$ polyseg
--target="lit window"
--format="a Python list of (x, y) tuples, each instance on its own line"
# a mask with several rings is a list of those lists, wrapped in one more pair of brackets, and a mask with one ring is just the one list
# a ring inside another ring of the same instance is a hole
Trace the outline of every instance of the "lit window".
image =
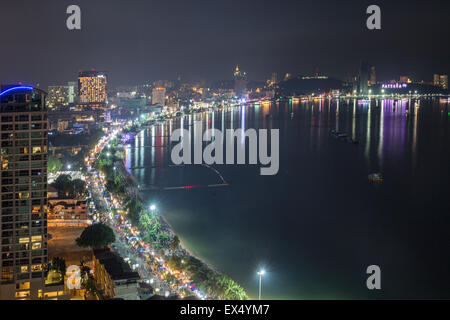
[(24, 291), (20, 292), (16, 292), (15, 296), (17, 297), (15, 298), (24, 298), (30, 296), (30, 291)]
[(21, 266), (20, 269), (22, 273), (24, 273), (28, 272), (28, 266)]
[(42, 147), (32, 147), (32, 152), (33, 154), (38, 153), (40, 153), (42, 149), (40, 148)]
[(42, 236), (38, 235), (40, 236), (32, 236), (32, 242), (37, 242), (42, 241)]
[(41, 248), (41, 243), (39, 242), (35, 242), (37, 243), (32, 243), (32, 250), (42, 249)]
[(30, 282), (25, 282), (23, 283), (17, 284), (17, 289), (20, 290), (26, 290), (30, 289)]
[(32, 265), (31, 267), (31, 271), (33, 272), (42, 271), (42, 265), (40, 264), (36, 264), (38, 265)]
[(47, 292), (49, 293), (45, 293), (45, 298), (50, 298), (57, 297), (58, 293), (59, 292)]
[[(19, 243), (27, 243), (31, 240), (30, 239), (29, 237), (24, 237), (19, 239)], [(41, 240), (37, 240), (35, 241), (39, 241)]]
[(19, 195), (19, 199), (28, 199), (30, 195), (28, 192), (20, 192)]

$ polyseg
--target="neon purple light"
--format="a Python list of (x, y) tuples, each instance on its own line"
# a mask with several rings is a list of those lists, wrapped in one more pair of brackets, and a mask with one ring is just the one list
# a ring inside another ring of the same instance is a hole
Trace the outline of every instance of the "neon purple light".
[(405, 88), (407, 87), (407, 84), (405, 83), (397, 83), (395, 84), (382, 84), (382, 88), (392, 88), (396, 89)]

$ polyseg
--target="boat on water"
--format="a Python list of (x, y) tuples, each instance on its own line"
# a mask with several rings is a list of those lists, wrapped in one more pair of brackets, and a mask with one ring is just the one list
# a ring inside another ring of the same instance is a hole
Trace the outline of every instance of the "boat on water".
[(359, 144), (359, 140), (358, 139), (354, 139), (346, 133), (345, 132), (341, 132), (334, 130), (330, 130), (330, 134), (336, 138), (339, 138), (345, 140), (345, 141), (356, 145), (357, 144)]
[(382, 173), (373, 173), (368, 175), (368, 179), (371, 181), (378, 182), (383, 182), (383, 178), (381, 174)]
[(347, 136), (348, 135), (344, 132), (340, 132), (335, 130), (331, 130), (330, 133), (334, 136), (340, 138), (338, 137), (342, 138)]

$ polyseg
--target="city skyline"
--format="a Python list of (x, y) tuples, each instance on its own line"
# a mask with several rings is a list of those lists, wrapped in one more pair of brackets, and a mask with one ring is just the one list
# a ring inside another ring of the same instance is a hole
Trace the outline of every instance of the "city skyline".
[[(43, 88), (72, 80), (77, 70), (93, 68), (110, 72), (112, 86), (135, 85), (161, 79), (175, 79), (180, 76), (186, 82), (198, 80), (212, 81), (232, 79), (232, 70), (237, 65), (247, 72), (249, 80), (263, 81), (269, 78), (272, 72), (308, 75), (315, 74), (317, 66), (320, 73), (341, 79), (357, 75), (360, 61), (365, 60), (377, 67), (377, 78), (386, 80), (406, 75), (417, 80), (432, 81), (432, 74), (448, 74), (450, 62), (447, 57), (449, 29), (445, 27), (445, 17), (449, 4), (444, 2), (398, 1), (394, 4), (384, 1), (379, 2), (382, 14), (382, 30), (371, 31), (365, 28), (367, 1), (336, 3), (329, 1), (306, 3), (283, 2), (281, 6), (265, 1), (254, 4), (231, 2), (214, 4), (200, 1), (194, 5), (183, 4), (177, 1), (163, 3), (134, 0), (131, 4), (121, 1), (97, 2), (78, 1), (82, 14), (82, 28), (78, 31), (69, 31), (65, 25), (67, 4), (37, 4), (32, 2), (3, 4), (7, 8), (0, 13), (0, 28), (5, 31), (14, 28), (14, 33), (5, 32), (3, 42), (11, 44), (22, 53), (20, 57), (9, 50), (0, 51), (0, 61), (3, 61), (0, 82), (39, 84)], [(35, 14), (41, 18), (32, 19)], [(26, 50), (31, 45), (34, 50)], [(38, 54), (45, 50), (45, 55)]]
[(241, 1), (121, 0), (35, 1), (5, 1), (0, 6), (0, 164), (0, 300), (157, 300), (177, 301), (184, 307), (161, 307), (167, 319), (188, 315), (215, 317), (232, 315), (278, 319), (272, 300), (389, 300), (450, 299), (449, 244), (450, 121), (448, 0), (345, 1), (319, 0)]

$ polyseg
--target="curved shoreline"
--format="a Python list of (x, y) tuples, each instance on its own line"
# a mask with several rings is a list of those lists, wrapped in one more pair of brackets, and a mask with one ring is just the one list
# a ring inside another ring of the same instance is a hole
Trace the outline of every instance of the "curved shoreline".
[[(226, 286), (230, 285), (230, 295), (240, 298), (221, 298), (224, 299), (249, 299), (249, 298), (243, 287), (216, 267), (210, 263), (209, 264), (185, 244), (176, 233), (171, 225), (161, 213), (157, 213), (161, 226), (161, 232), (167, 234), (172, 240), (176, 235), (180, 241), (177, 249), (172, 251), (171, 257), (176, 257), (180, 258), (184, 257), (189, 258), (194, 258), (202, 264), (207, 271), (213, 275), (213, 278), (218, 277), (225, 280), (225, 284), (221, 282), (217, 282), (217, 284)], [(130, 188), (125, 188), (125, 194), (128, 199), (135, 199), (142, 203), (146, 203), (141, 192), (137, 186), (139, 186), (133, 175), (127, 169), (123, 159), (120, 161), (116, 161), (115, 164), (120, 166), (119, 172)], [(146, 129), (142, 128), (135, 130), (129, 130), (128, 132), (135, 132), (139, 133)], [(203, 280), (199, 280), (199, 285), (203, 284)], [(212, 297), (218, 298), (215, 292)], [(122, 133), (127, 132), (127, 129), (124, 129)], [(190, 275), (195, 278), (195, 273)], [(223, 180), (219, 172), (219, 177)], [(141, 229), (137, 226), (139, 231)], [(206, 286), (205, 290), (208, 290)]]
[[(209, 268), (215, 272), (222, 273), (217, 267), (207, 262), (196, 253), (183, 242), (179, 235), (175, 232), (173, 227), (169, 223), (164, 215), (158, 212), (158, 216), (162, 222), (163, 228), (171, 237), (178, 236), (180, 243), (180, 248), (185, 256), (191, 256), (199, 260), (203, 263)], [(120, 161), (121, 168), (120, 173), (121, 171), (123, 177), (134, 185), (131, 186), (137, 190), (136, 194), (139, 198), (140, 201), (145, 202), (141, 192), (137, 186), (136, 180), (135, 180), (133, 175), (128, 171), (124, 162)]]

